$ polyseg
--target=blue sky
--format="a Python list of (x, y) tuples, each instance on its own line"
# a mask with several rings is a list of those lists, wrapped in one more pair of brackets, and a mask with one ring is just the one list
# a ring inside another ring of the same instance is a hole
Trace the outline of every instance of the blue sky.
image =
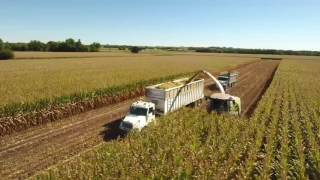
[(56, 40), (63, 40), (69, 37), (81, 40), (87, 44), (95, 41), (106, 44), (157, 45), (182, 46), (218, 46), (252, 48), (260, 48), (320, 50), (320, 0), (112, 0), (0, 0), (1, 9), (0, 14), (1, 19), (0, 32), (0, 38), (6, 41), (21, 42), (29, 41), (34, 39), (43, 41)]

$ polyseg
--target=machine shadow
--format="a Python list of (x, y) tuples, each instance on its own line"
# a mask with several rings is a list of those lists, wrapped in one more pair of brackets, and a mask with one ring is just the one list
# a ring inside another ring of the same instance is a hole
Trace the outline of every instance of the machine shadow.
[(124, 131), (120, 129), (119, 130), (119, 126), (122, 120), (122, 118), (120, 118), (108, 123), (107, 123), (104, 125), (103, 125), (105, 129), (100, 133), (103, 137), (103, 140), (107, 142), (113, 140), (121, 139), (125, 137), (127, 134), (128, 133)]

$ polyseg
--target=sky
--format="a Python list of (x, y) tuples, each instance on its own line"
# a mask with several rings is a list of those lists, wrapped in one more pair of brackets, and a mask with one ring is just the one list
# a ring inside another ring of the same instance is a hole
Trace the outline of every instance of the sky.
[(104, 44), (115, 44), (163, 46), (212, 46), (248, 48), (307, 50), (320, 50), (320, 0), (0, 0), (0, 15), (1, 19), (0, 28), (0, 39), (11, 42), (27, 42), (31, 40), (40, 40), (46, 42), (52, 40), (56, 41), (68, 38), (80, 39), (85, 43), (98, 42)]

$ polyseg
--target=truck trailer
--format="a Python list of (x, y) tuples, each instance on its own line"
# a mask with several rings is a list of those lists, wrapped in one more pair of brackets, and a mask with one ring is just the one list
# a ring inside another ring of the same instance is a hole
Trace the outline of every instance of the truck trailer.
[(188, 78), (180, 79), (164, 83), (162, 83), (146, 87), (146, 101), (138, 101), (132, 104), (129, 111), (127, 115), (120, 124), (119, 128), (123, 130), (128, 131), (132, 129), (141, 129), (154, 120), (156, 115), (165, 115), (170, 112), (177, 110), (185, 106), (192, 105), (197, 105), (204, 97), (204, 79), (200, 79), (187, 83)]
[(218, 79), (221, 84), (225, 90), (226, 90), (231, 87), (233, 87), (236, 83), (238, 79), (239, 73), (237, 72), (225, 72), (221, 73), (218, 77)]

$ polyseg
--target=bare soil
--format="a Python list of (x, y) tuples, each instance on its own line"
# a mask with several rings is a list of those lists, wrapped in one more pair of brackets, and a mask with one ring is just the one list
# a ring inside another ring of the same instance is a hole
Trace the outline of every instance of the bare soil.
[(242, 108), (242, 115), (246, 116), (250, 116), (252, 114), (255, 107), (257, 103), (268, 87), (272, 80), (275, 72), (278, 66), (280, 61), (263, 61), (258, 63), (250, 64), (240, 69), (239, 70), (240, 74), (240, 78), (237, 84), (227, 92), (233, 95), (241, 98)]
[[(122, 102), (83, 113), (65, 119), (60, 121), (51, 122), (46, 124), (31, 128), (21, 132), (2, 137), (0, 137), (0, 177), (4, 179), (24, 179), (50, 166), (67, 159), (102, 142), (112, 140), (122, 135), (117, 128), (122, 118), (126, 113), (131, 103), (138, 99), (130, 99)], [(240, 74), (239, 82), (229, 90), (230, 94), (241, 97), (242, 103), (243, 115), (250, 115), (253, 111), (252, 109), (260, 98), (271, 81), (273, 74), (280, 61), (258, 61), (260, 62), (251, 63), (239, 66), (236, 69)], [(207, 87), (205, 93), (212, 93), (215, 89), (210, 82), (206, 82)]]

